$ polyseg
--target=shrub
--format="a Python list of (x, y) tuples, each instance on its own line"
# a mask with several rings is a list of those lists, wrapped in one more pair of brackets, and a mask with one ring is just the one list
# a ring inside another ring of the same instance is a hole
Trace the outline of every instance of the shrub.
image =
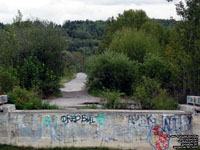
[(39, 87), (41, 86), (41, 82), (40, 77), (43, 71), (43, 67), (39, 60), (36, 58), (38, 57), (30, 56), (25, 59), (24, 58), (24, 62), (23, 65), (21, 65), (17, 67), (18, 77), (20, 81), (20, 86), (29, 90), (30, 89), (34, 87)]
[(157, 81), (153, 79), (151, 79), (147, 77), (142, 77), (142, 81), (141, 82), (136, 88), (136, 90), (134, 94), (134, 98), (139, 101), (141, 102), (143, 108), (146, 109), (176, 109), (177, 107), (177, 102), (167, 95), (167, 94), (166, 90), (162, 89), (160, 83)]
[(149, 54), (144, 57), (144, 62), (139, 68), (141, 77), (143, 75), (152, 79), (154, 79), (160, 83), (161, 83), (161, 86), (165, 88), (169, 87), (169, 85), (168, 85), (171, 79), (171, 75), (170, 68), (166, 60), (162, 57), (157, 54)]
[(134, 79), (134, 63), (127, 57), (123, 54), (118, 54), (120, 53), (106, 51), (102, 54), (95, 56), (93, 56), (87, 60), (86, 65), (86, 71), (88, 75), (88, 84), (87, 84), (90, 88), (91, 89), (103, 90), (108, 89), (115, 91), (119, 91), (123, 93), (125, 93), (129, 95), (132, 93), (132, 83)]
[(148, 78), (144, 76), (143, 75), (141, 83), (136, 87), (136, 90), (134, 94), (135, 99), (140, 101), (142, 104), (143, 108), (150, 108), (152, 105), (152, 98), (158, 95), (159, 95), (161, 89), (160, 87), (160, 83), (152, 79)]
[(46, 97), (52, 94), (56, 94), (59, 90), (59, 84), (60, 80), (59, 79), (63, 76), (64, 70), (66, 63), (64, 59), (63, 53), (66, 49), (67, 44), (66, 39), (61, 30), (61, 29), (52, 26), (49, 22), (36, 20), (37, 21), (29, 21), (31, 20), (23, 22), (19, 22), (8, 25), (5, 31), (0, 32), (0, 44), (1, 42), (0, 51), (0, 64), (4, 64), (7, 66), (11, 66), (17, 70), (19, 81), (20, 79), (20, 87), (28, 89), (26, 90), (38, 88), (40, 93)]
[(42, 92), (44, 95), (45, 96), (56, 95), (54, 96), (60, 95), (60, 91), (59, 88), (61, 87), (60, 82), (60, 81), (59, 77), (55, 75), (55, 73), (51, 70), (50, 70), (47, 68), (45, 68), (41, 78), (42, 82), (41, 87)]
[(0, 66), (0, 94), (5, 94), (10, 91), (14, 90), (13, 89), (18, 83), (17, 77), (15, 75), (15, 71), (11, 68), (7, 68)]
[(42, 103), (42, 102), (38, 97), (36, 93), (32, 91), (28, 91), (19, 87), (16, 87), (12, 92), (8, 93), (8, 98), (9, 96), (8, 100), (10, 104), (11, 103), (15, 104), (17, 109), (55, 109), (58, 107), (54, 106), (50, 106), (50, 105), (46, 103)]
[(161, 49), (157, 39), (150, 35), (142, 31), (137, 31), (132, 29), (126, 28), (123, 29), (115, 33), (111, 43), (110, 42), (109, 49), (112, 51), (123, 53), (129, 57), (131, 59), (139, 62), (143, 62), (144, 57), (147, 53), (151, 52), (152, 53), (158, 53), (160, 50)]
[(39, 94), (40, 92), (41, 97), (46, 97), (52, 95), (57, 95), (59, 92), (60, 83), (59, 85), (59, 79), (52, 70), (49, 69), (45, 64), (41, 64), (41, 62), (34, 56), (29, 56), (24, 60), (24, 64), (22, 66), (18, 67), (17, 68), (18, 73), (18, 77), (20, 81), (20, 85), (22, 88), (26, 88), (28, 90), (35, 89), (33, 90), (38, 90)]
[(121, 101), (121, 97), (123, 94), (118, 92), (112, 91), (105, 91), (107, 92), (103, 92), (103, 98), (105, 98), (106, 102), (104, 104), (104, 108), (109, 109), (124, 109), (126, 108), (125, 103), (124, 105)]
[(162, 91), (160, 94), (152, 99), (152, 109), (156, 109), (169, 110), (173, 110), (178, 108), (178, 104), (177, 101), (176, 101), (171, 97), (170, 97), (165, 93), (167, 92)]

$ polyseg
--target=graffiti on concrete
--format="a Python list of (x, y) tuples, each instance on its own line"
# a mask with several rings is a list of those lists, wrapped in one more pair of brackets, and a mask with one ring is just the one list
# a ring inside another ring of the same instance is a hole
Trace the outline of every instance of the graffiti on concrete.
[(104, 114), (100, 114), (97, 116), (97, 120), (100, 125), (103, 126), (105, 125), (106, 116)]
[(169, 134), (174, 134), (179, 133), (184, 130), (187, 131), (191, 129), (191, 116), (185, 116), (181, 115), (177, 116), (171, 115), (167, 115), (169, 116), (162, 116), (162, 128)]
[(0, 123), (8, 122), (8, 120), (9, 122), (8, 117), (3, 117), (5, 118), (0, 118)]
[(50, 127), (52, 121), (52, 117), (50, 116), (46, 116), (48, 117), (44, 117), (42, 120), (42, 122), (46, 127)]
[(156, 118), (151, 114), (135, 114), (133, 115), (129, 115), (128, 118), (128, 122), (131, 123), (136, 127), (149, 126), (147, 127), (151, 126), (151, 125), (156, 123)]
[(81, 115), (77, 114), (79, 115), (74, 114), (70, 115), (66, 114), (68, 115), (65, 115), (61, 116), (61, 119), (63, 123), (67, 124), (71, 122), (72, 122), (76, 123), (80, 121), (82, 123), (89, 123), (90, 124), (95, 123), (94, 118), (92, 115), (87, 115), (83, 114), (85, 115)]
[[(98, 114), (94, 115), (90, 114), (74, 114), (57, 115), (25, 116), (19, 117), (14, 124), (17, 124), (18, 130), (16, 131), (20, 134), (14, 134), (16, 135), (20, 135), (20, 139), (26, 142), (37, 142), (44, 138), (50, 139), (51, 142), (69, 142), (82, 141), (80, 142), (91, 140), (89, 141), (99, 142), (99, 141), (108, 143), (109, 142), (114, 142), (118, 141), (121, 142), (125, 141), (130, 143), (134, 141), (144, 141), (148, 140), (149, 144), (156, 149), (163, 149), (167, 147), (167, 143), (169, 146), (169, 139), (166, 139), (166, 135), (176, 133), (180, 133), (191, 130), (191, 116), (183, 115), (174, 115), (142, 114), (131, 114), (127, 116), (121, 115), (114, 116), (103, 113)], [(6, 124), (8, 121), (2, 117), (1, 122)]]
[(27, 122), (23, 119), (25, 118), (21, 119), (20, 119), (18, 123), (19, 132), (22, 137), (26, 137), (23, 139), (27, 142), (36, 142), (40, 140), (42, 136), (43, 131), (42, 128), (41, 124), (40, 124), (34, 117), (32, 121), (28, 123), (29, 122), (25, 123)]
[(158, 125), (153, 125), (151, 129), (148, 137), (149, 144), (156, 150), (164, 150), (168, 148), (169, 148), (169, 144), (170, 138), (168, 138), (168, 134)]

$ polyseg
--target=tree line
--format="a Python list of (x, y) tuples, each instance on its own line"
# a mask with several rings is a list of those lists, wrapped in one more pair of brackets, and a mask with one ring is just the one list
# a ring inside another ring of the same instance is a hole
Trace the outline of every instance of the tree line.
[(89, 78), (88, 85), (91, 91), (105, 91), (122, 93), (142, 103), (142, 107), (146, 109), (176, 109), (178, 103), (185, 103), (187, 95), (200, 95), (200, 69), (199, 65), (200, 39), (199, 33), (200, 27), (200, 2), (197, 0), (186, 0), (186, 6), (182, 1), (176, 5), (177, 14), (183, 18), (179, 21), (174, 21), (173, 18), (166, 28), (166, 21), (164, 25), (154, 19), (150, 19), (144, 11), (140, 10), (132, 10), (124, 11), (124, 13), (115, 18), (113, 17), (109, 19), (103, 36), (98, 48), (98, 55), (90, 57), (86, 64), (86, 68)]
[[(133, 59), (138, 59), (138, 63), (143, 63), (144, 58), (146, 55), (146, 51), (155, 51), (164, 45), (169, 42), (168, 37), (169, 31), (165, 32), (165, 28), (161, 25), (163, 20), (153, 20), (148, 18), (144, 12), (140, 11), (141, 14), (137, 17), (138, 23), (134, 22), (134, 17), (130, 20), (126, 19), (127, 15), (138, 15), (133, 10), (124, 12), (128, 14), (120, 15), (118, 19), (111, 18), (106, 21), (71, 21), (67, 20), (63, 25), (59, 25), (53, 22), (38, 20), (22, 20), (23, 16), (19, 10), (18, 14), (11, 24), (6, 24), (0, 23), (0, 94), (9, 94), (9, 101), (16, 104), (17, 108), (24, 109), (56, 108), (55, 106), (51, 107), (49, 105), (41, 103), (41, 99), (60, 95), (59, 89), (61, 85), (60, 81), (62, 77), (79, 71), (83, 71), (84, 67), (84, 63), (87, 58), (92, 55), (95, 60), (91, 62), (86, 61), (86, 65), (89, 66), (88, 64), (94, 65), (96, 58), (109, 49), (112, 53), (105, 52), (106, 57), (103, 56), (102, 59), (109, 59), (116, 62), (115, 67), (110, 68), (115, 72), (116, 79), (111, 73), (110, 77), (115, 81), (114, 85), (107, 76), (103, 82), (107, 85), (100, 83), (98, 87), (107, 88), (116, 89), (124, 89), (120, 92), (124, 92), (129, 95), (134, 91), (133, 88), (127, 90), (125, 85), (136, 82), (132, 76), (134, 65), (136, 61)], [(126, 53), (131, 56), (131, 60), (124, 58), (126, 47), (123, 47), (124, 43), (129, 44), (137, 42), (139, 45), (138, 36), (140, 40), (145, 40), (144, 46), (136, 48), (135, 54), (133, 53)], [(127, 72), (128, 76), (131, 75), (127, 79), (121, 73), (121, 70), (116, 70), (114, 69), (123, 64), (124, 62), (124, 70), (122, 72)], [(132, 39), (129, 43), (125, 41), (118, 42), (120, 36)], [(115, 49), (120, 52), (119, 58), (114, 58), (117, 60), (110, 59), (110, 56), (119, 56), (115, 53)], [(173, 20), (163, 22), (172, 22), (167, 24), (168, 27), (172, 28)], [(158, 40), (151, 38), (151, 34), (156, 36)], [(104, 63), (98, 66), (102, 68), (96, 72), (104, 68)], [(91, 74), (89, 73), (89, 81), (91, 84)], [(155, 49), (151, 46), (151, 42), (153, 42)], [(144, 27), (140, 32), (140, 25)], [(146, 27), (142, 24), (146, 22)], [(91, 70), (91, 71), (95, 69), (96, 65)], [(138, 37), (134, 38), (136, 33)], [(125, 68), (127, 64), (129, 68)], [(140, 54), (140, 48), (142, 52)], [(140, 17), (145, 17), (140, 19)], [(151, 27), (149, 31), (149, 26)]]

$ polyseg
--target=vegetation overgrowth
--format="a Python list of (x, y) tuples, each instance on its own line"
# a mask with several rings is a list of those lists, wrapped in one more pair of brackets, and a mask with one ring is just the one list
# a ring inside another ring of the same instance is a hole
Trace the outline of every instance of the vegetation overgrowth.
[(23, 15), (19, 11), (12, 24), (4, 24), (0, 23), (0, 94), (9, 94), (9, 101), (16, 104), (19, 109), (33, 109), (50, 108), (47, 103), (43, 106), (41, 99), (52, 96), (61, 95), (59, 89), (63, 82), (70, 80), (77, 71), (85, 71), (88, 75), (88, 82), (89, 92), (98, 95), (102, 95), (107, 101), (104, 107), (111, 108), (123, 108), (121, 101), (117, 98), (129, 96), (136, 101), (140, 101), (144, 109), (177, 109), (178, 103), (185, 103), (186, 95), (200, 95), (200, 69), (199, 65), (200, 35), (200, 17), (198, 12), (200, 8), (199, 1), (195, 0), (186, 0), (186, 6), (181, 2), (176, 5), (177, 9), (177, 14), (183, 18), (179, 21), (172, 20), (150, 19), (143, 10), (126, 10), (123, 14), (119, 14), (116, 18), (112, 17), (105, 21), (67, 21), (62, 25), (58, 25), (52, 22), (37, 20), (22, 20)]

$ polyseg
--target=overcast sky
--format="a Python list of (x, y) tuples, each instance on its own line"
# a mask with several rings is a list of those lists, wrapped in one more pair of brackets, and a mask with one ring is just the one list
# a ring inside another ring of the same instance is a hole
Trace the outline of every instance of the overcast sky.
[(61, 24), (66, 20), (87, 20), (85, 19), (94, 20), (105, 20), (112, 16), (116, 16), (120, 13), (123, 13), (124, 10), (133, 9), (141, 9), (145, 11), (149, 17), (153, 18), (157, 18), (170, 19), (171, 16), (176, 19), (180, 18), (176, 14), (175, 6), (173, 2), (169, 3), (165, 0), (0, 0), (0, 22), (7, 23), (12, 23), (13, 19), (17, 14), (17, 10), (21, 11), (23, 15), (23, 20), (30, 18), (34, 19), (35, 18), (52, 21)]

